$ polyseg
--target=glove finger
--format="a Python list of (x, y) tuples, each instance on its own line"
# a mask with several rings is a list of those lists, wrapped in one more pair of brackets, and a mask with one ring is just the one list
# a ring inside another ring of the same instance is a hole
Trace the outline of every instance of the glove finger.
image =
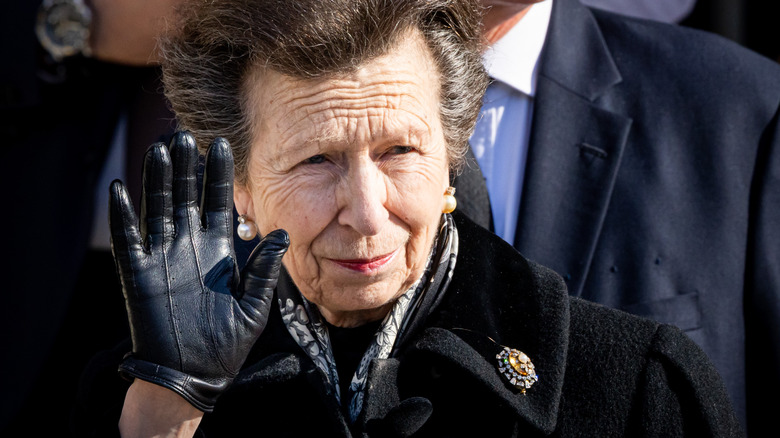
[(143, 250), (143, 245), (140, 233), (138, 227), (138, 221), (132, 203), (125, 187), (122, 182), (118, 180), (114, 180), (110, 185), (109, 208), (109, 225), (111, 236), (111, 247), (116, 261), (124, 268), (129, 268), (131, 254), (140, 254)]
[(233, 187), (233, 159), (229, 143), (223, 138), (217, 138), (212, 143), (206, 155), (206, 161), (204, 174), (203, 203), (201, 210), (201, 221), (205, 228), (228, 236), (232, 233)]
[(198, 162), (198, 153), (195, 141), (191, 134), (185, 131), (176, 133), (170, 141), (170, 148), (173, 171), (173, 204), (175, 225), (178, 233), (188, 233), (192, 225), (200, 227), (190, 222), (197, 217), (197, 179), (196, 174)]
[(282, 259), (290, 244), (289, 237), (286, 231), (280, 229), (271, 232), (262, 239), (250, 256), (241, 274), (241, 282), (239, 290), (242, 306), (246, 311), (248, 307), (266, 317), (270, 303), (280, 272), (282, 264)]
[(174, 232), (172, 218), (171, 186), (172, 182), (171, 165), (171, 160), (167, 149), (163, 143), (155, 143), (146, 152), (143, 169), (143, 188), (141, 202), (141, 235), (150, 247), (160, 246), (165, 242), (171, 240)]

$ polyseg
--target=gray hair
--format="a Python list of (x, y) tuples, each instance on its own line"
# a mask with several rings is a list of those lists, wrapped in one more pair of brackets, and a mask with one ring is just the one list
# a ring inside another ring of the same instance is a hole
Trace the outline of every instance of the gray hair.
[(369, 61), (387, 53), (409, 29), (418, 29), (432, 54), (440, 76), (441, 119), (452, 172), (460, 169), (477, 118), (488, 79), (481, 62), (481, 9), (476, 1), (466, 0), (202, 0), (184, 4), (177, 33), (161, 41), (163, 76), (166, 93), (182, 129), (191, 130), (203, 152), (214, 137), (225, 137), (232, 145), (237, 183), (245, 184), (247, 180), (247, 162), (252, 139), (252, 129), (244, 83), (251, 73), (259, 67), (297, 78), (322, 78), (355, 70)]

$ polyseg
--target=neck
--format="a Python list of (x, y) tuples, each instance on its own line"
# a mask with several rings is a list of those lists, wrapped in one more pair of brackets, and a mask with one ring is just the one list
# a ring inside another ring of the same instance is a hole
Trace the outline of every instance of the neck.
[(529, 10), (531, 5), (527, 4), (516, 4), (507, 6), (493, 5), (487, 11), (483, 19), (483, 34), (489, 44), (494, 44), (502, 37), (516, 24), (526, 15)]
[(357, 311), (333, 311), (318, 305), (318, 309), (323, 318), (330, 324), (337, 327), (348, 328), (358, 327), (363, 325), (383, 319), (392, 308), (395, 302), (395, 299), (389, 303), (374, 309), (368, 309)]

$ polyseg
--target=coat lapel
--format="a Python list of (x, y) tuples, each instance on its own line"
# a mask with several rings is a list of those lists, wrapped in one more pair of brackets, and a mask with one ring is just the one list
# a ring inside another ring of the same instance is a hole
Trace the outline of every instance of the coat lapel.
[(563, 276), (572, 295), (580, 295), (586, 278), (608, 206), (623, 150), (630, 131), (631, 119), (598, 107), (608, 97), (607, 93), (621, 78), (598, 26), (590, 12), (576, 0), (555, 0), (547, 41), (540, 62), (540, 68), (521, 208), (519, 214), (515, 246), (524, 255), (554, 269)]
[[(404, 354), (407, 370), (402, 376), (431, 376), (425, 369), (451, 370), (452, 374), (440, 377), (457, 388), (459, 382), (466, 381), (485, 388), (480, 394), (490, 394), (494, 399), (490, 406), (503, 406), (513, 411), (520, 422), (549, 435), (556, 427), (567, 361), (569, 317), (569, 296), (558, 276), (546, 269), (519, 257), (513, 248), (487, 231), (478, 227), (457, 212), (453, 216), (461, 236), (457, 264), (446, 298), (428, 319), (427, 327)], [(524, 395), (500, 373), (497, 355), (505, 346), (522, 351), (528, 355), (535, 366), (539, 379)], [(464, 397), (462, 404), (472, 403), (469, 394), (453, 394)], [(425, 377), (421, 379), (419, 386), (429, 384)]]
[[(453, 385), (466, 380), (484, 388), (483, 394), (490, 394), (494, 400), (484, 400), (492, 406), (504, 406), (514, 413), (517, 419), (546, 434), (552, 433), (556, 428), (566, 360), (560, 360), (560, 356), (543, 357), (539, 355), (531, 358), (541, 379), (523, 394), (509, 383), (498, 370), (496, 355), (503, 347), (486, 339), (483, 334), (439, 328), (428, 328), (421, 336), (410, 356), (424, 353), (424, 360), (418, 361), (426, 366), (417, 368), (431, 368), (450, 371), (440, 377), (451, 381)], [(463, 394), (463, 404), (469, 404), (470, 394)], [(544, 368), (544, 374), (538, 370)]]
[[(560, 278), (549, 270), (519, 257), (513, 248), (457, 211), (453, 216), (460, 235), (458, 262), (444, 300), (429, 314), (425, 324), (398, 356), (373, 362), (368, 375), (366, 398), (356, 431), (397, 424), (414, 429), (426, 422), (431, 412), (417, 399), (418, 391), (439, 379), (455, 392), (450, 401), (466, 407), (474, 404), (473, 394), (457, 390), (461, 381), (483, 388), (479, 393), (489, 397), (486, 406), (510, 410), (519, 423), (548, 435), (556, 429), (566, 368), (569, 343), (570, 299)], [(282, 320), (278, 305), (273, 303), (266, 328), (229, 392), (236, 403), (247, 404), (247, 398), (263, 401), (255, 395), (292, 392), (307, 403), (322, 406), (329, 412), (329, 429), (348, 437), (350, 432), (332, 395), (328, 394), (321, 373), (291, 337)], [(524, 351), (535, 365), (539, 380), (523, 394), (500, 373), (497, 355), (504, 346)], [(223, 412), (230, 411), (231, 405), (223, 405)], [(441, 370), (441, 376), (435, 376), (433, 369)]]

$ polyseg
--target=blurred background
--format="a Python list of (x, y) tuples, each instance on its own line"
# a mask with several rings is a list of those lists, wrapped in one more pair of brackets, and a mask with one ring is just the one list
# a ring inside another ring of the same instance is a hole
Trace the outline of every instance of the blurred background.
[(780, 15), (776, 13), (777, 2), (769, 0), (697, 0), (691, 12), (680, 21), (680, 25), (706, 30), (719, 34), (774, 60), (780, 62)]

